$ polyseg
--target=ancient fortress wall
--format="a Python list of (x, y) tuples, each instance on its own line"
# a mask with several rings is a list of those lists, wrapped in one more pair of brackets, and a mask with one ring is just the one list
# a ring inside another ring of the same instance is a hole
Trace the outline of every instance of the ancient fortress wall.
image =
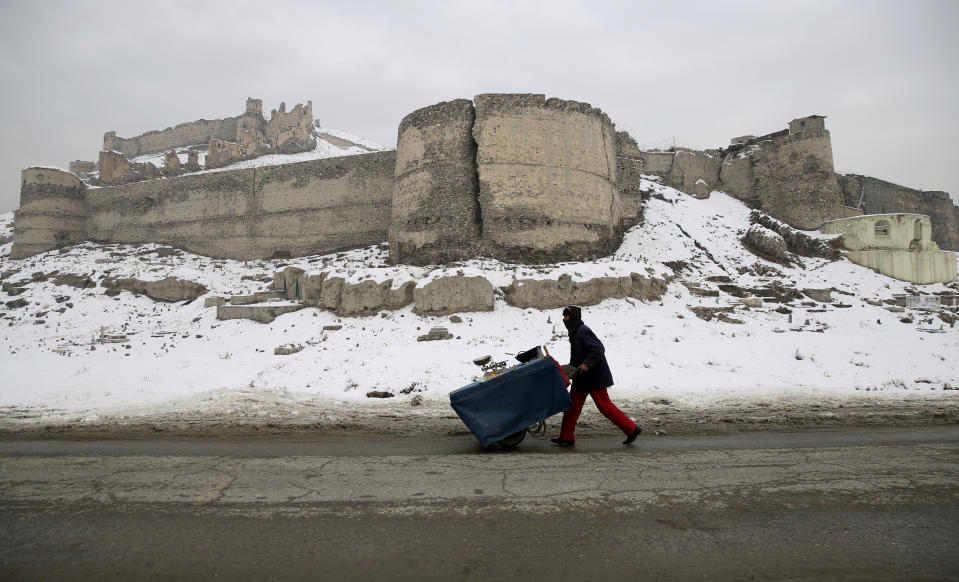
[(813, 129), (770, 140), (760, 142), (758, 146), (727, 155), (719, 177), (726, 192), (747, 202), (751, 207), (758, 208), (787, 223), (801, 229), (814, 229), (827, 220), (842, 217), (842, 202), (834, 169), (829, 130)]
[(395, 155), (393, 151), (339, 158), (333, 158), (262, 168), (208, 173), (166, 180), (156, 180), (88, 191), (89, 238), (124, 243), (160, 242), (202, 254), (223, 258), (246, 259), (293, 256), (330, 252), (380, 243), (386, 240), (390, 214)]
[(22, 171), (20, 205), (15, 218), (13, 243), (10, 256), (15, 260), (85, 240), (87, 212), (84, 195), (86, 187), (76, 175), (59, 169), (31, 167)]
[[(120, 152), (129, 158), (147, 154), (158, 153), (174, 148), (207, 143), (213, 138), (232, 142), (237, 140), (239, 122), (246, 126), (257, 125), (254, 114), (245, 113), (240, 116), (215, 120), (201, 120), (180, 124), (172, 128), (156, 131), (151, 131), (135, 137), (129, 138), (118, 137), (115, 132), (107, 132), (104, 136), (103, 150)], [(258, 127), (262, 129), (265, 122), (260, 116)], [(254, 119), (244, 119), (251, 116)]]
[(853, 174), (837, 176), (841, 194), (847, 206), (856, 206), (861, 200), (866, 212), (871, 214), (884, 213), (913, 213), (929, 215), (931, 223), (933, 238), (942, 250), (959, 251), (959, 207), (954, 206), (947, 192), (933, 191), (920, 191), (875, 178)]
[(717, 150), (698, 151), (682, 148), (677, 148), (672, 161), (668, 183), (672, 187), (701, 199), (709, 198), (711, 191), (721, 189), (721, 181), (720, 177), (723, 166), (723, 157)]
[[(160, 242), (214, 257), (245, 259), (293, 256), (330, 252), (389, 241), (391, 262), (419, 264), (443, 263), (483, 256), (527, 264), (585, 259), (609, 254), (620, 244), (622, 231), (643, 220), (642, 174), (658, 174), (664, 183), (701, 198), (721, 189), (795, 227), (812, 230), (828, 220), (842, 218), (862, 199), (867, 212), (909, 212), (930, 215), (933, 240), (943, 249), (959, 251), (959, 210), (943, 192), (921, 192), (867, 177), (835, 175), (829, 134), (820, 115), (793, 120), (788, 129), (761, 137), (744, 136), (723, 150), (644, 152), (601, 111), (585, 103), (546, 98), (540, 94), (487, 94), (438, 104), (412, 112), (399, 125), (397, 151), (327, 159), (278, 166), (156, 179), (175, 172), (127, 161), (118, 153), (105, 151), (100, 160), (100, 176), (133, 183), (90, 189), (74, 174), (55, 169), (29, 168), (22, 175), (21, 206), (16, 218), (12, 258), (21, 258), (86, 239), (126, 243)], [(262, 139), (303, 138), (312, 104), (272, 112), (277, 125), (266, 135), (250, 126), (263, 123), (262, 102), (250, 99), (245, 114), (230, 120), (202, 121), (139, 137), (133, 155), (154, 147), (162, 151), (207, 140), (206, 131), (239, 131), (260, 137), (248, 147), (263, 147)]]
[[(603, 112), (583, 103), (546, 98), (539, 94), (484, 94), (471, 100), (454, 100), (418, 110), (404, 119), (399, 130), (391, 244), (391, 261), (421, 264), (443, 262), (481, 255), (512, 261), (532, 263), (574, 259), (610, 253), (618, 243), (623, 209), (616, 185), (617, 145), (614, 126)], [(639, 211), (632, 207), (627, 210), (634, 218)]]
[(53, 170), (25, 169), (13, 254), (16, 259), (85, 239), (124, 243), (160, 242), (205, 255), (223, 258), (248, 259), (325, 253), (379, 243), (386, 240), (390, 216), (395, 152), (380, 152), (363, 155), (326, 159), (262, 168), (208, 173), (163, 180), (154, 180), (111, 187), (87, 189), (74, 174)]
[[(308, 101), (306, 105), (298, 104), (288, 113), (285, 109), (285, 104), (281, 103), (280, 109), (272, 111), (270, 120), (265, 124), (265, 128), (258, 130), (263, 133), (267, 142), (276, 153), (297, 153), (305, 149), (306, 141), (312, 132), (313, 122), (312, 101)], [(243, 127), (245, 131), (257, 130), (253, 127)], [(242, 135), (241, 130), (236, 138), (240, 139)]]
[(613, 213), (619, 215), (620, 219), (618, 230), (623, 231), (641, 222), (643, 218), (643, 193), (641, 189), (641, 182), (645, 164), (640, 151), (634, 139), (626, 132), (616, 131), (616, 176), (618, 196), (617, 203), (618, 207)]
[(478, 245), (481, 234), (481, 220), (477, 198), (478, 187), (475, 163), (476, 146), (471, 133), (476, 113), (470, 100), (460, 99), (420, 109), (405, 117), (399, 125), (397, 144), (395, 178), (389, 241), (391, 260), (398, 263), (440, 263), (470, 258)]
[(616, 139), (614, 126), (606, 115), (588, 104), (531, 94), (488, 94), (474, 97), (477, 118), (472, 132), (477, 145), (477, 166), (484, 245), (493, 257), (521, 262), (543, 262), (591, 257), (611, 252), (618, 244), (619, 217), (613, 214), (616, 207)]

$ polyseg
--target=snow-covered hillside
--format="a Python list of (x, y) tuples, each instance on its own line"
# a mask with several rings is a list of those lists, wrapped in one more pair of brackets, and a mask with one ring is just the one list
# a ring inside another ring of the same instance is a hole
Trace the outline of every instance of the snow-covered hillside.
[[(497, 296), (494, 311), (459, 314), (463, 321), (414, 315), (410, 307), (361, 318), (344, 318), (313, 308), (284, 315), (267, 325), (244, 320), (218, 321), (215, 308), (204, 308), (202, 298), (185, 305), (162, 303), (126, 292), (111, 298), (101, 286), (83, 289), (53, 282), (56, 275), (83, 274), (98, 282), (106, 276), (156, 280), (171, 276), (202, 283), (212, 297), (265, 291), (268, 279), (286, 264), (310, 269), (320, 261), (349, 278), (424, 282), (444, 271), (480, 272), (499, 287), (516, 278), (555, 277), (566, 272), (577, 279), (634, 272), (676, 276), (661, 301), (646, 303), (633, 299), (612, 299), (584, 308), (584, 319), (605, 343), (615, 382), (612, 397), (641, 420), (661, 414), (666, 406), (788, 408), (791, 403), (882, 403), (916, 399), (955, 408), (959, 401), (959, 331), (933, 314), (913, 311), (895, 312), (876, 304), (904, 294), (959, 293), (956, 284), (918, 287), (876, 274), (845, 260), (801, 259), (805, 268), (786, 268), (751, 255), (738, 241), (748, 226), (749, 209), (719, 191), (701, 201), (647, 179), (643, 186), (654, 193), (647, 205), (644, 224), (629, 231), (617, 253), (598, 261), (531, 267), (478, 259), (442, 269), (388, 266), (386, 244), (325, 257), (245, 262), (212, 259), (150, 245), (135, 246), (83, 244), (19, 261), (8, 260), (9, 244), (2, 246), (1, 340), (0, 425), (154, 421), (166, 415), (199, 419), (219, 418), (264, 423), (318, 418), (353, 408), (374, 416), (377, 410), (414, 409), (449, 418), (447, 393), (474, 380), (479, 371), (470, 360), (489, 353), (497, 360), (542, 343), (562, 362), (569, 351), (559, 310), (514, 309)], [(695, 296), (683, 281), (714, 291), (722, 275), (741, 288), (764, 287), (775, 281), (790, 289), (833, 289), (831, 303), (819, 303), (806, 298), (749, 309), (729, 294)], [(731, 322), (700, 319), (690, 307), (735, 307)], [(447, 326), (455, 339), (425, 342), (415, 340), (435, 326)], [(305, 348), (293, 355), (274, 355), (275, 346), (297, 343)], [(13, 214), (2, 217), (0, 237), (9, 236)], [(98, 343), (101, 335), (126, 335), (121, 343)], [(368, 399), (369, 392), (390, 392), (394, 398)]]

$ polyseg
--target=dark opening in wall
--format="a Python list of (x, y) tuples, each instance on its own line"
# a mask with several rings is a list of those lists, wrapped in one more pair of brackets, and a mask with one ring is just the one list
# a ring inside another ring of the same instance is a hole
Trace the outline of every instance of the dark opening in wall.
[(876, 221), (874, 228), (874, 232), (875, 236), (889, 236), (889, 222), (884, 220)]

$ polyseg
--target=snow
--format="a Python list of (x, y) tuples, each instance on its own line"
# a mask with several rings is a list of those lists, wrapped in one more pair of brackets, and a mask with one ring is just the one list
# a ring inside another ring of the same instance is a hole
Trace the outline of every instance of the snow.
[[(288, 265), (358, 281), (416, 281), (419, 286), (445, 275), (485, 276), (498, 288), (516, 279), (571, 277), (577, 280), (636, 273), (665, 277), (679, 261), (687, 265), (659, 302), (615, 298), (584, 308), (584, 319), (604, 341), (616, 384), (612, 394), (618, 403), (674, 402), (698, 407), (868, 397), (880, 402), (909, 396), (955, 402), (959, 394), (959, 329), (912, 309), (900, 314), (864, 302), (912, 292), (957, 294), (956, 284), (916, 286), (885, 277), (844, 260), (800, 259), (806, 268), (783, 267), (752, 256), (738, 241), (748, 227), (749, 209), (720, 191), (701, 201), (647, 178), (641, 186), (651, 192), (643, 224), (628, 231), (616, 253), (593, 262), (532, 266), (478, 259), (440, 268), (389, 265), (387, 244), (328, 255), (281, 261), (222, 261), (183, 252), (160, 257), (161, 245), (102, 245), (87, 243), (17, 261), (9, 260), (10, 243), (0, 245), (2, 281), (13, 285), (38, 273), (70, 273), (155, 280), (173, 276), (201, 283), (210, 289), (206, 297), (251, 294), (268, 286), (250, 279), (268, 277)], [(294, 416), (308, 410), (381, 405), (365, 396), (370, 391), (388, 391), (398, 395), (381, 406), (419, 396), (438, 409), (448, 404), (447, 393), (474, 380), (479, 372), (471, 359), (491, 353), (496, 361), (542, 343), (562, 362), (570, 353), (559, 311), (510, 308), (498, 292), (494, 311), (459, 314), (463, 321), (415, 315), (410, 307), (361, 318), (342, 318), (314, 307), (283, 315), (269, 325), (243, 320), (217, 321), (215, 308), (204, 308), (202, 297), (186, 305), (162, 303), (125, 292), (110, 298), (102, 287), (82, 290), (50, 281), (26, 283), (23, 295), (0, 294), (0, 303), (27, 298), (27, 308), (5, 308), (0, 325), (0, 421), (27, 423), (87, 423), (109, 418), (132, 419), (166, 412), (268, 419)], [(681, 281), (693, 281), (713, 290), (712, 276), (725, 276), (741, 287), (757, 287), (778, 281), (802, 288), (834, 288), (833, 297), (850, 306), (792, 304), (792, 317), (775, 311), (776, 304), (748, 310), (732, 296), (697, 297)], [(699, 320), (689, 307), (738, 306), (732, 316), (743, 324)], [(454, 340), (416, 342), (435, 325), (448, 327)], [(11, 236), (13, 213), (0, 216), (0, 239)], [(290, 355), (273, 355), (275, 346), (304, 345), (303, 351)], [(122, 343), (94, 343), (101, 333), (128, 337)], [(905, 314), (915, 318), (914, 324), (899, 321)]]

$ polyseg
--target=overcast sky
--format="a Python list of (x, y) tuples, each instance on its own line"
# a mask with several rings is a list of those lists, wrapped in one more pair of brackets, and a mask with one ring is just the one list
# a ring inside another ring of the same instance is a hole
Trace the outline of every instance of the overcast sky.
[(808, 0), (774, 1), (606, 2), (599, 0), (401, 2), (165, 1), (74, 1), (0, 0), (0, 130), (0, 213), (18, 208), (20, 169), (35, 165), (67, 167), (71, 159), (96, 160), (106, 130), (127, 138), (187, 121), (240, 115), (247, 97), (262, 98), (266, 114), (284, 100), (288, 107), (309, 100), (322, 124), (395, 147), (398, 122), (413, 110), (442, 101), (493, 92), (524, 92), (587, 102), (607, 112), (619, 130), (627, 130), (642, 146), (720, 147), (741, 134), (764, 134), (783, 129), (792, 118), (826, 114), (837, 172), (866, 174), (918, 189), (947, 191), (959, 201), (959, 33), (959, 3), (953, 0), (865, 1)]

